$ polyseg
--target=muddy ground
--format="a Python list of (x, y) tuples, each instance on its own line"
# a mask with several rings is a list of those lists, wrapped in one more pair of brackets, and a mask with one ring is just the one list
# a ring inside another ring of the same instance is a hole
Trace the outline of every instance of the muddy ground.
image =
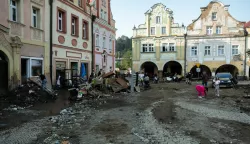
[(180, 83), (154, 84), (150, 90), (132, 94), (123, 93), (94, 100), (85, 100), (71, 105), (67, 100), (66, 92), (61, 93), (61, 98), (55, 103), (42, 104), (28, 109), (13, 111), (4, 111), (0, 112), (1, 116), (0, 122), (0, 144), (19, 143), (26, 144), (40, 144), (45, 143), (49, 144), (65, 142), (69, 142), (72, 144), (104, 144), (108, 143), (121, 144), (164, 144), (169, 143), (188, 144), (203, 143), (201, 144), (218, 143), (238, 143), (246, 144), (250, 143), (250, 114), (249, 109), (250, 103), (250, 99), (243, 98), (244, 94), (242, 88), (237, 89), (225, 88), (221, 89), (221, 97), (215, 97), (213, 89), (209, 88), (209, 92), (207, 97), (202, 99), (197, 99), (197, 94), (194, 87), (197, 83), (190, 85)]

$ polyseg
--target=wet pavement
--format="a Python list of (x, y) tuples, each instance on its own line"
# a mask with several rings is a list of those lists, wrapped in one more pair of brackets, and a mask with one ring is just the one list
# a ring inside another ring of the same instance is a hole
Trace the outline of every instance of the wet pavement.
[[(69, 100), (68, 99), (69, 94), (67, 90), (61, 90), (63, 91), (59, 91), (59, 98), (54, 101), (50, 100), (46, 103), (37, 103), (33, 106), (27, 109), (14, 111), (8, 111), (4, 110), (0, 111), (1, 115), (0, 120), (0, 131), (3, 130), (18, 126), (24, 123), (35, 120), (43, 118), (49, 116), (58, 115), (62, 109), (64, 109), (70, 106), (71, 104)], [(7, 107), (7, 103), (6, 106), (4, 107)]]
[[(67, 100), (68, 95), (66, 91), (61, 91), (60, 96), (55, 102), (49, 102), (45, 104), (37, 104), (33, 107), (24, 110), (20, 110), (3, 113), (0, 120), (2, 123), (0, 131), (0, 144), (15, 143), (40, 144), (45, 143), (50, 144), (58, 142), (67, 141), (73, 144), (109, 143), (138, 144), (163, 144), (167, 143), (192, 144), (200, 143), (204, 144), (217, 143), (240, 143), (245, 144), (249, 143), (250, 139), (249, 135), (250, 131), (250, 114), (247, 106), (250, 106), (250, 100), (243, 97), (244, 93), (242, 88), (237, 89), (227, 88), (220, 89), (221, 97), (215, 97), (213, 88), (209, 88), (208, 97), (199, 100), (194, 86), (200, 82), (194, 82), (191, 86), (184, 83), (152, 84), (152, 88), (149, 90), (131, 94), (127, 93), (122, 93), (108, 96), (97, 99), (84, 100), (77, 103), (71, 103)], [(28, 133), (33, 130), (32, 135), (24, 135)]]

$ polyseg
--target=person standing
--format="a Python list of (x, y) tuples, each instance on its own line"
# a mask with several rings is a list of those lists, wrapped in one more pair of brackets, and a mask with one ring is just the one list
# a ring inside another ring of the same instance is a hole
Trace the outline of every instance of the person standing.
[(220, 81), (218, 77), (217, 77), (212, 81), (214, 82), (215, 92), (215, 96), (218, 96), (219, 98), (219, 90), (220, 86), (219, 88), (220, 82)]
[(46, 75), (42, 74), (41, 73), (40, 78), (42, 82), (42, 89), (45, 89), (47, 81), (45, 76)]
[(209, 79), (207, 74), (204, 70), (202, 77), (202, 85), (206, 87), (207, 89), (208, 85), (207, 87), (208, 83), (207, 85), (208, 82), (208, 78)]

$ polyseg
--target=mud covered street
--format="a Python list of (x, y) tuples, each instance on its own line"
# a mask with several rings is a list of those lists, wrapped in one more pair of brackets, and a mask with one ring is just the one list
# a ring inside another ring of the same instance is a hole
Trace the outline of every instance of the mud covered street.
[[(51, 144), (57, 143), (86, 144), (104, 144), (108, 143), (121, 144), (164, 144), (168, 143), (191, 144), (200, 143), (204, 144), (215, 143), (238, 143), (246, 144), (250, 142), (250, 113), (249, 111), (250, 99), (243, 98), (244, 94), (241, 88), (237, 90), (228, 88), (221, 89), (221, 97), (215, 97), (213, 89), (209, 88), (208, 94), (207, 98), (198, 99), (197, 94), (194, 87), (196, 83), (190, 86), (183, 83), (170, 83), (166, 84), (153, 84), (151, 89), (140, 93), (122, 93), (91, 100), (86, 100), (73, 104), (68, 104), (63, 96), (58, 104), (54, 105), (50, 103), (46, 105), (41, 105), (36, 108), (30, 108), (14, 111), (2, 111), (1, 114), (1, 123), (22, 121), (11, 126), (1, 126), (0, 137), (0, 144), (7, 144), (18, 143), (27, 144), (40, 144), (44, 143)], [(9, 117), (5, 113), (12, 113)], [(22, 117), (27, 117), (23, 121)], [(4, 114), (5, 119), (2, 118)]]

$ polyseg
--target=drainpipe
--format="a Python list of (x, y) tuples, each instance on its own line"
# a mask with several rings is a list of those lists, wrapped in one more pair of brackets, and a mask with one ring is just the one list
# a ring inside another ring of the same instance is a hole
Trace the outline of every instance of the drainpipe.
[(244, 59), (244, 81), (246, 78), (246, 66), (247, 52), (247, 38), (248, 34), (246, 30), (245, 30), (244, 34), (245, 38), (245, 46)]
[(52, 76), (53, 70), (53, 66), (52, 68), (53, 63), (52, 65), (53, 61), (53, 50), (52, 46), (53, 40), (53, 20), (52, 22), (53, 16), (53, 0), (49, 0), (50, 8), (50, 73), (51, 85), (53, 80), (52, 79), (53, 74)]
[(92, 70), (95, 69), (95, 62), (94, 64), (95, 56), (95, 51), (94, 36), (94, 27), (93, 29), (95, 18), (96, 20), (96, 16), (94, 15), (92, 15), (92, 10), (91, 12), (91, 26), (92, 40)]
[(184, 49), (185, 49), (184, 52), (184, 76), (186, 73), (186, 63), (187, 65), (186, 60), (187, 62), (186, 58), (187, 44), (187, 35), (185, 32), (184, 37), (185, 42)]

